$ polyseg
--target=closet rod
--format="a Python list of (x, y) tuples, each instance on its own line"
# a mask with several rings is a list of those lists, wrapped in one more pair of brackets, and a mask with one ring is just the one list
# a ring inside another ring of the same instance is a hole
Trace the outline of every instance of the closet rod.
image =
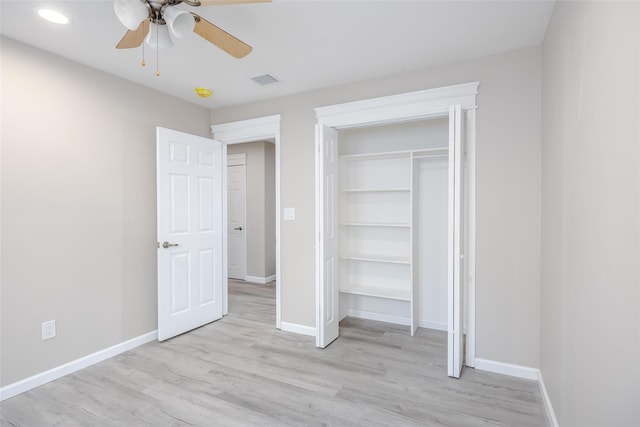
[(444, 154), (434, 154), (428, 155), (430, 154), (422, 155), (415, 155), (411, 158), (415, 159), (434, 158), (444, 157), (448, 157), (448, 154), (446, 153)]

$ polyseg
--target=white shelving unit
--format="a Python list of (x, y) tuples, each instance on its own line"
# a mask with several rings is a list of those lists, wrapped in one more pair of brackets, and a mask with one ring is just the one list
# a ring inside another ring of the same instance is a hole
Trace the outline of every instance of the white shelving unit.
[(402, 301), (407, 305), (407, 316), (411, 321), (411, 335), (417, 330), (417, 267), (414, 262), (416, 250), (415, 240), (416, 228), (414, 193), (415, 182), (414, 163), (424, 158), (447, 156), (448, 148), (437, 148), (411, 151), (395, 151), (341, 155), (340, 160), (339, 214), (340, 218), (340, 293)]
[(340, 156), (339, 218), (340, 222), (340, 290), (341, 294), (396, 300), (406, 304), (407, 316), (410, 320), (410, 330), (413, 335), (418, 326), (418, 267), (416, 262), (417, 244), (417, 204), (416, 200), (417, 174), (414, 170), (415, 165), (423, 159), (448, 156), (448, 148), (434, 148), (429, 149), (350, 154)]

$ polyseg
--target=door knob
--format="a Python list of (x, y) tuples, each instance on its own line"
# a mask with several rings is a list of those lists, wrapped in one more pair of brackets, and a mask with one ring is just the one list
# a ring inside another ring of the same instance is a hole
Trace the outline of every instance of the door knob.
[(170, 247), (175, 247), (180, 245), (176, 243), (170, 243), (166, 241), (162, 244), (162, 246), (163, 248), (168, 249)]
[(242, 231), (243, 229), (243, 227), (241, 226), (239, 227), (237, 227), (232, 230), (237, 230)]

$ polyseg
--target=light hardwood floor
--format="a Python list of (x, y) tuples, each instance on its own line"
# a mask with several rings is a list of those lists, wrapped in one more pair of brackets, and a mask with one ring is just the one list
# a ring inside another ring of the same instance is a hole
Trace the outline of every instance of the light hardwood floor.
[(460, 381), (446, 377), (446, 335), (442, 332), (420, 329), (416, 337), (409, 337), (407, 327), (348, 318), (341, 323), (341, 337), (325, 350), (315, 349), (313, 338), (275, 330), (274, 285), (255, 285), (230, 281), (230, 314), (223, 319), (163, 343), (153, 342), (0, 403), (0, 420), (3, 426), (281, 426), (285, 425), (380, 426), (471, 426), (484, 425), (541, 426), (548, 424), (536, 382), (469, 369), (465, 370)]

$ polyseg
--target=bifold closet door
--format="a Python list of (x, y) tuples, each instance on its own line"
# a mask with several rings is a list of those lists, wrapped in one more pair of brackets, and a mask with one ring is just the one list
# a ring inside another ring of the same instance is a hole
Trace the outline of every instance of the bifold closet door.
[(317, 267), (319, 277), (317, 282), (316, 297), (319, 302), (317, 316), (316, 347), (324, 348), (337, 338), (339, 334), (339, 282), (338, 278), (339, 270), (338, 209), (338, 174), (339, 170), (338, 147), (338, 134), (336, 130), (324, 125), (316, 125), (317, 139), (320, 145), (317, 168), (318, 180), (320, 187), (318, 194), (323, 199), (321, 204), (319, 199), (316, 206), (324, 206), (318, 213), (317, 224), (319, 235), (319, 251), (321, 255)]
[(464, 350), (463, 321), (462, 281), (463, 265), (463, 231), (462, 227), (463, 209), (463, 147), (463, 113), (460, 105), (450, 106), (449, 117), (449, 171), (448, 188), (449, 198), (448, 258), (448, 376), (459, 378), (462, 370)]

